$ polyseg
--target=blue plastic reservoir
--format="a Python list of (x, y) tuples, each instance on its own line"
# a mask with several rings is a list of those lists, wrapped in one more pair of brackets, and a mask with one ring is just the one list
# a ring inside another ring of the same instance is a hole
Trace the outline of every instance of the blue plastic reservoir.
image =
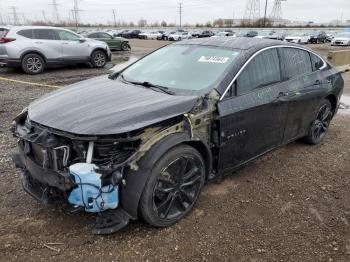
[(108, 209), (114, 209), (118, 207), (119, 197), (118, 190), (118, 186), (109, 185), (102, 187), (101, 175), (95, 172), (97, 168), (95, 164), (82, 163), (78, 163), (69, 167), (70, 173), (74, 178), (78, 188), (73, 189), (68, 198), (69, 203), (75, 206), (79, 206), (84, 207), (86, 212), (91, 212), (95, 213), (104, 211)]

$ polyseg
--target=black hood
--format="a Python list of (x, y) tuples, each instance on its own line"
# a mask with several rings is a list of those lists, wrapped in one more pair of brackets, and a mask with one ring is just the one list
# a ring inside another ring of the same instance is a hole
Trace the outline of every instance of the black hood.
[(139, 129), (188, 112), (192, 109), (197, 100), (198, 96), (182, 96), (170, 95), (142, 87), (124, 83), (118, 80), (111, 80), (106, 76), (102, 76), (71, 85), (46, 95), (30, 104), (28, 111), (30, 120), (48, 127), (67, 132), (79, 135), (102, 135), (119, 134)]

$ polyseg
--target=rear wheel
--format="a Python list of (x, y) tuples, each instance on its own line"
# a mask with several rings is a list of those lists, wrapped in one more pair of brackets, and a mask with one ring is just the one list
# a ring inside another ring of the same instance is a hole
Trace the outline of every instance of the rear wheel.
[(326, 134), (328, 130), (333, 114), (332, 107), (330, 101), (326, 99), (324, 99), (321, 103), (318, 110), (316, 117), (311, 126), (309, 130), (308, 134), (304, 139), (305, 142), (311, 144), (315, 145), (320, 143), (322, 141)]
[(32, 75), (41, 73), (44, 71), (45, 67), (45, 62), (43, 58), (43, 57), (38, 54), (32, 53), (25, 55), (22, 60), (22, 69), (28, 74), (32, 74)]
[(186, 145), (181, 145), (169, 150), (155, 165), (152, 170), (152, 174), (147, 182), (141, 197), (140, 206), (140, 210), (143, 218), (151, 225), (159, 227), (165, 227), (174, 224), (186, 215), (192, 208), (197, 200), (205, 181), (205, 165), (202, 157), (198, 151), (191, 147)]
[(98, 50), (96, 51), (94, 51), (91, 56), (91, 62), (93, 66), (93, 67), (97, 68), (101, 68), (105, 66), (107, 62), (107, 56), (104, 51)]

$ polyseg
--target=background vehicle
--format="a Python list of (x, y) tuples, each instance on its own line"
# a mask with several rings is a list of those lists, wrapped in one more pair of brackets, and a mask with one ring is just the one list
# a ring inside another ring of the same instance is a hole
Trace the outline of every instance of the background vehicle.
[(119, 50), (126, 51), (131, 49), (129, 42), (130, 41), (126, 39), (121, 37), (115, 37), (112, 35), (108, 33), (104, 32), (92, 32), (94, 33), (87, 34), (86, 37), (104, 42), (108, 45), (111, 50)]
[(350, 33), (338, 33), (331, 41), (331, 45), (334, 46), (349, 46), (350, 44)]
[(174, 33), (169, 35), (168, 38), (169, 41), (179, 41), (192, 38), (192, 36), (188, 33), (190, 32), (176, 32)]
[(138, 38), (138, 37), (141, 32), (141, 30), (129, 30), (131, 31), (124, 32), (120, 34), (121, 37), (129, 39), (134, 38)]
[(111, 60), (111, 53), (107, 44), (103, 42), (85, 38), (69, 30), (54, 27), (26, 26), (16, 26), (9, 28), (1, 28), (0, 31), (2, 36), (0, 40), (0, 64), (12, 67), (21, 67), (27, 74), (37, 74), (43, 72), (46, 67), (52, 66), (90, 62), (96, 68), (104, 67), (107, 62)]
[(197, 34), (199, 35), (195, 37), (199, 38), (203, 38), (210, 37), (214, 35), (215, 35), (212, 31), (206, 30), (204, 31), (203, 31), (199, 34)]
[(157, 39), (157, 38), (162, 36), (162, 32), (161, 34), (159, 31), (154, 31), (150, 32), (144, 32), (139, 34), (138, 37), (141, 39), (145, 39), (145, 40), (149, 39), (153, 39), (153, 40)]
[(311, 35), (309, 41), (309, 43), (313, 43), (315, 44), (322, 43), (326, 43), (327, 41), (327, 34), (323, 31), (319, 32), (315, 32), (317, 33)]
[[(325, 136), (338, 107), (344, 84), (340, 73), (311, 50), (288, 43), (263, 39), (228, 38), (221, 41), (217, 39), (190, 40), (169, 45), (154, 52), (119, 72), (108, 76), (102, 76), (61, 89), (34, 102), (16, 118), (12, 130), (19, 139), (19, 154), (13, 158), (17, 166), (21, 168), (23, 184), (27, 191), (48, 201), (53, 197), (59, 197), (73, 205), (76, 199), (71, 200), (70, 195), (88, 200), (77, 205), (89, 212), (94, 212), (113, 220), (107, 211), (113, 212), (121, 220), (98, 229), (100, 233), (111, 233), (126, 225), (130, 219), (137, 219), (140, 215), (151, 225), (161, 227), (172, 225), (189, 213), (197, 201), (205, 181), (221, 177), (272, 150), (293, 141), (301, 139), (310, 144), (319, 144)], [(93, 188), (96, 194), (89, 198), (89, 189), (83, 188), (80, 176), (97, 178)], [(94, 204), (100, 200), (101, 193), (120, 195), (120, 202), (110, 201), (107, 194), (103, 206)], [(105, 209), (112, 202), (115, 206)], [(57, 156), (48, 159), (47, 154)], [(101, 185), (108, 188), (104, 192)]]
[(299, 32), (295, 32), (297, 33), (294, 33), (285, 37), (285, 41), (294, 43), (303, 44), (308, 44), (310, 40), (310, 35), (307, 33)]
[(261, 30), (263, 31), (259, 31), (257, 35), (256, 34), (255, 38), (262, 38), (271, 39), (271, 38), (275, 33), (275, 31), (265, 30)]
[(233, 32), (229, 32), (223, 31), (225, 32), (219, 32), (213, 36), (211, 36), (212, 38), (221, 37), (231, 37), (229, 36), (233, 37), (234, 35), (234, 33)]

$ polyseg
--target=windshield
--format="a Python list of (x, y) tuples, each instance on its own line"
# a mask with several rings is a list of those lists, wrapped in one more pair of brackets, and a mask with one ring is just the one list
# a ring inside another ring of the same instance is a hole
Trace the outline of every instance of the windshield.
[(259, 34), (259, 35), (264, 36), (269, 36), (273, 34), (275, 32), (267, 31), (261, 31)]
[(127, 81), (138, 82), (142, 83), (145, 82), (173, 89), (195, 91), (206, 89), (213, 85), (225, 72), (235, 60), (239, 53), (238, 51), (212, 47), (203, 46), (181, 45), (171, 45), (158, 50), (127, 68), (122, 74), (123, 78)]

